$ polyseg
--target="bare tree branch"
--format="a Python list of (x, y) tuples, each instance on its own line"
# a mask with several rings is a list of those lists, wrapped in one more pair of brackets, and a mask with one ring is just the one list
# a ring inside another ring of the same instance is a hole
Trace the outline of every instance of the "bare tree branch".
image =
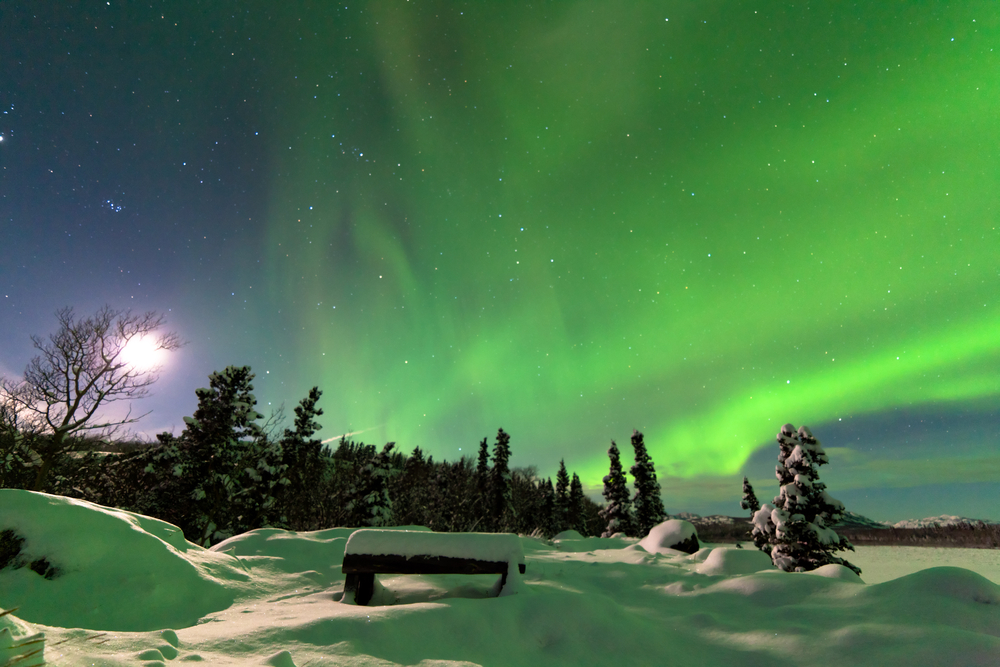
[[(117, 310), (105, 305), (92, 317), (77, 320), (72, 308), (63, 308), (56, 313), (60, 328), (46, 340), (34, 335), (31, 339), (39, 354), (30, 361), (20, 381), (0, 380), (0, 402), (16, 412), (22, 421), (48, 436), (40, 454), (42, 461), (33, 489), (40, 490), (50, 469), (68, 449), (67, 436), (84, 431), (101, 431), (105, 437), (124, 425), (136, 422), (144, 415), (132, 417), (131, 405), (123, 419), (97, 419), (99, 409), (115, 402), (138, 399), (148, 395), (150, 386), (158, 379), (159, 367), (143, 368), (124, 359), (123, 352), (129, 342), (153, 335), (166, 323), (164, 316), (151, 311), (135, 315), (129, 310)], [(175, 332), (157, 335), (153, 350), (177, 350), (184, 344)]]

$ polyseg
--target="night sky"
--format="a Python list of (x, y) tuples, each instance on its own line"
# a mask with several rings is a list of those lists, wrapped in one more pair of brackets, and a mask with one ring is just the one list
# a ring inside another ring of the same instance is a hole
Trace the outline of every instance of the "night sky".
[(209, 373), (231, 364), (252, 366), (260, 412), (293, 407), (316, 384), (323, 390), (323, 438), (354, 432), (356, 439), (455, 460), (502, 427), (512, 435), (513, 463), (553, 476), (562, 457), (597, 500), (612, 438), (630, 466), (632, 428), (644, 431), (669, 510), (737, 515), (744, 473), (764, 502), (777, 493), (775, 435), (784, 422), (809, 426), (831, 456), (820, 477), (850, 510), (885, 521), (947, 513), (1000, 520), (1000, 19), (994, 2), (586, 2), (77, 2), (0, 3), (0, 372), (17, 376), (32, 355), (30, 335), (53, 332), (60, 306), (88, 316), (102, 305), (163, 312), (188, 345), (170, 355), (137, 430), (180, 432)]

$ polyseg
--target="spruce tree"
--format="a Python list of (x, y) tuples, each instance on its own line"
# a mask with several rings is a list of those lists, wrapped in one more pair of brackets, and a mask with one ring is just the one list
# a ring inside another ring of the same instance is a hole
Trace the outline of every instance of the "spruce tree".
[(556, 512), (556, 497), (551, 477), (547, 478), (541, 486), (541, 490), (543, 495), (542, 508), (542, 521), (539, 527), (546, 538), (550, 538), (558, 532), (555, 528), (554, 520)]
[(294, 430), (285, 429), (281, 441), (283, 463), (287, 465), (285, 484), (278, 499), (280, 511), (292, 530), (301, 531), (314, 530), (318, 528), (315, 521), (315, 507), (318, 501), (317, 495), (324, 468), (321, 440), (312, 437), (322, 427), (316, 420), (324, 411), (316, 406), (322, 393), (317, 387), (313, 387), (306, 398), (302, 399), (295, 409)]
[(600, 537), (610, 537), (616, 533), (621, 532), (634, 537), (635, 531), (630, 494), (625, 474), (622, 468), (619, 451), (613, 439), (608, 452), (610, 463), (610, 470), (608, 475), (603, 478), (604, 486), (603, 495), (607, 505), (599, 512), (606, 526)]
[(188, 495), (188, 516), (183, 527), (189, 540), (203, 547), (235, 534), (242, 516), (241, 501), (246, 494), (238, 478), (246, 468), (256, 469), (255, 450), (263, 441), (263, 432), (258, 422), (263, 416), (254, 409), (257, 402), (252, 392), (254, 375), (249, 366), (229, 366), (222, 371), (210, 374), (210, 387), (196, 390), (199, 404), (192, 417), (184, 417), (186, 427), (180, 438), (180, 454), (169, 473), (193, 486)]
[(744, 477), (743, 484), (743, 496), (740, 504), (742, 509), (750, 511), (752, 517), (760, 508), (760, 504), (747, 477)]
[(557, 473), (555, 491), (553, 521), (553, 528), (556, 534), (569, 528), (569, 494), (570, 478), (563, 459), (561, 459), (559, 469)]
[(481, 484), (484, 489), (486, 485), (489, 471), (489, 462), (488, 439), (484, 437), (479, 445), (478, 462), (476, 470), (476, 474), (479, 480), (481, 480)]
[(391, 465), (391, 453), (395, 443), (390, 442), (362, 468), (361, 475), (365, 485), (365, 489), (358, 506), (357, 510), (362, 517), (363, 525), (374, 527), (393, 526), (393, 506), (389, 491), (389, 484), (394, 472)]
[(477, 494), (473, 503), (475, 510), (475, 519), (480, 530), (486, 532), (492, 532), (495, 528), (492, 513), (492, 497), (490, 493), (490, 475), (488, 438), (484, 437), (479, 444), (478, 461), (475, 472), (475, 481)]
[(769, 553), (775, 566), (784, 571), (810, 571), (827, 564), (841, 564), (860, 574), (860, 569), (847, 561), (833, 555), (834, 550), (853, 550), (853, 545), (845, 538), (840, 537), (831, 527), (843, 517), (844, 504), (827, 493), (825, 484), (819, 481), (818, 467), (830, 462), (821, 444), (804, 425), (797, 432), (793, 424), (785, 424), (777, 436), (779, 452), (776, 476), (780, 485), (780, 491), (773, 504), (764, 504), (753, 516), (753, 538), (758, 547)]
[(660, 495), (660, 486), (657, 481), (654, 464), (645, 447), (642, 433), (634, 430), (631, 440), (635, 457), (635, 463), (630, 470), (634, 480), (635, 489), (634, 502), (638, 536), (645, 537), (653, 527), (668, 519)]
[(586, 535), (586, 531), (584, 511), (584, 495), (581, 482), (577, 474), (574, 472), (571, 479), (568, 503), (568, 527), (578, 532), (582, 535)]
[(491, 519), (493, 520), (493, 530), (497, 532), (506, 532), (512, 530), (514, 523), (512, 500), (511, 475), (509, 469), (510, 448), (509, 443), (511, 437), (500, 428), (498, 432), (493, 452), (492, 465), (489, 475), (489, 479)]
[(419, 445), (405, 461), (401, 475), (395, 483), (390, 488), (395, 518), (398, 525), (410, 525), (429, 526), (433, 502), (430, 494), (432, 485), (428, 475), (429, 466)]

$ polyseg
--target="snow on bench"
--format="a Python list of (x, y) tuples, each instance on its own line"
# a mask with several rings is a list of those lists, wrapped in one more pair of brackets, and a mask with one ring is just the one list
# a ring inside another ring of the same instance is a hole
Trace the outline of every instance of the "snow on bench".
[(525, 572), (526, 566), (520, 540), (515, 534), (471, 533), (438, 533), (419, 531), (363, 529), (353, 532), (346, 543), (342, 571), (346, 576), (343, 601), (350, 601), (351, 596), (358, 605), (367, 605), (374, 592), (375, 574), (501, 574), (499, 589), (502, 595), (507, 582), (508, 574), (514, 574), (515, 565), (520, 575)]

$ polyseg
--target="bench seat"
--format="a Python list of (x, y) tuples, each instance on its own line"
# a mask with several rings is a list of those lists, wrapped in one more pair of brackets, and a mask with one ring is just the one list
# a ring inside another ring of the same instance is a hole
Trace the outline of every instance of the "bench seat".
[(346, 575), (344, 600), (352, 594), (356, 604), (366, 605), (374, 593), (375, 574), (500, 574), (500, 591), (506, 584), (508, 575), (515, 566), (521, 575), (527, 570), (519, 537), (511, 534), (477, 533), (436, 533), (425, 531), (363, 529), (353, 532), (346, 543), (342, 571)]

